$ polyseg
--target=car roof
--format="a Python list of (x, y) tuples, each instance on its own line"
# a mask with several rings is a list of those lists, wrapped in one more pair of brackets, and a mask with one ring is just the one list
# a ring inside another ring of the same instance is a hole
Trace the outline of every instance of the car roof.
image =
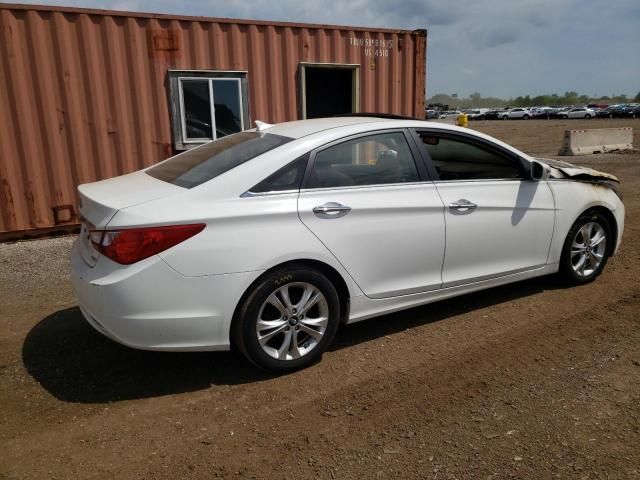
[(373, 117), (368, 116), (364, 117), (352, 116), (354, 117), (334, 117), (293, 121), (270, 125), (265, 125), (260, 129), (265, 133), (270, 133), (285, 136), (296, 139), (324, 132), (330, 137), (340, 138), (337, 130), (346, 130), (351, 134), (363, 133), (368, 131), (398, 128), (428, 128), (443, 132), (460, 133), (474, 136), (478, 138), (490, 141), (507, 149), (522, 155), (526, 158), (530, 158), (528, 155), (497, 139), (478, 131), (446, 123), (414, 119), (396, 119)]
[(332, 117), (293, 121), (281, 123), (269, 126), (260, 130), (268, 133), (285, 136), (292, 138), (299, 138), (330, 129), (360, 124), (365, 124), (389, 121), (388, 119), (373, 117), (355, 117)]
[(394, 119), (374, 117), (332, 117), (285, 122), (271, 125), (267, 124), (261, 127), (260, 131), (267, 133), (285, 136), (296, 139), (322, 132), (325, 132), (346, 127), (351, 131), (357, 130), (364, 132), (371, 130), (395, 128), (434, 128), (439, 130), (466, 133), (471, 133), (476, 136), (493, 140), (497, 140), (479, 132), (454, 125), (440, 122), (415, 119)]

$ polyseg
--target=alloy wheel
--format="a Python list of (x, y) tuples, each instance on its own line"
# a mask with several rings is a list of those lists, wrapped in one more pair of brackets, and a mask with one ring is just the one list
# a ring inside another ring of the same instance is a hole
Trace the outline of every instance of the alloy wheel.
[(305, 282), (292, 282), (279, 287), (269, 295), (260, 307), (256, 324), (256, 333), (259, 344), (263, 351), (273, 358), (280, 360), (292, 360), (305, 356), (317, 347), (326, 332), (329, 320), (329, 306), (327, 300), (321, 290), (312, 284)]
[(588, 277), (593, 274), (600, 265), (605, 257), (607, 240), (606, 236), (606, 232), (603, 226), (596, 222), (587, 222), (577, 232), (573, 239), (571, 249), (571, 265), (575, 273), (581, 277)]

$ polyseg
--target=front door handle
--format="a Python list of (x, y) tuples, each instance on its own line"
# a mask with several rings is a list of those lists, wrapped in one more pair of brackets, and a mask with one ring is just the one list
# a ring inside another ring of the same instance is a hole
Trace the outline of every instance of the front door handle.
[(342, 217), (346, 215), (351, 211), (351, 207), (343, 205), (339, 203), (335, 202), (329, 202), (319, 206), (313, 207), (313, 212), (317, 217), (322, 218), (329, 219), (338, 218)]
[(457, 201), (449, 204), (449, 209), (453, 210), (464, 211), (470, 211), (475, 209), (479, 206), (478, 205), (466, 199), (461, 199)]

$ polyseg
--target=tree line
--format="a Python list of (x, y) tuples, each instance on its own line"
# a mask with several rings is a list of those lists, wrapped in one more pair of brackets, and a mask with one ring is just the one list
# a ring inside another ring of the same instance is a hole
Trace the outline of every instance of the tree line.
[(548, 94), (533, 96), (527, 95), (508, 99), (504, 99), (493, 97), (482, 97), (479, 92), (472, 93), (467, 97), (459, 97), (456, 93), (450, 94), (439, 93), (427, 99), (427, 104), (438, 104), (448, 105), (453, 108), (467, 108), (474, 107), (478, 108), (487, 107), (504, 107), (561, 106), (595, 104), (613, 104), (635, 102), (640, 103), (640, 91), (634, 98), (630, 98), (625, 94), (614, 94), (610, 96), (604, 96), (596, 97), (585, 95), (581, 95), (574, 91), (567, 91), (563, 95), (555, 94)]

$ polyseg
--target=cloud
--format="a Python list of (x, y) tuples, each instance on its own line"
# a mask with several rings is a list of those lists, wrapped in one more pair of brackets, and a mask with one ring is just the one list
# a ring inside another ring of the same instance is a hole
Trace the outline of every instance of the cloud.
[(482, 48), (492, 48), (515, 42), (521, 35), (517, 29), (511, 28), (505, 28), (499, 30), (477, 31), (472, 36), (476, 38), (476, 47)]

